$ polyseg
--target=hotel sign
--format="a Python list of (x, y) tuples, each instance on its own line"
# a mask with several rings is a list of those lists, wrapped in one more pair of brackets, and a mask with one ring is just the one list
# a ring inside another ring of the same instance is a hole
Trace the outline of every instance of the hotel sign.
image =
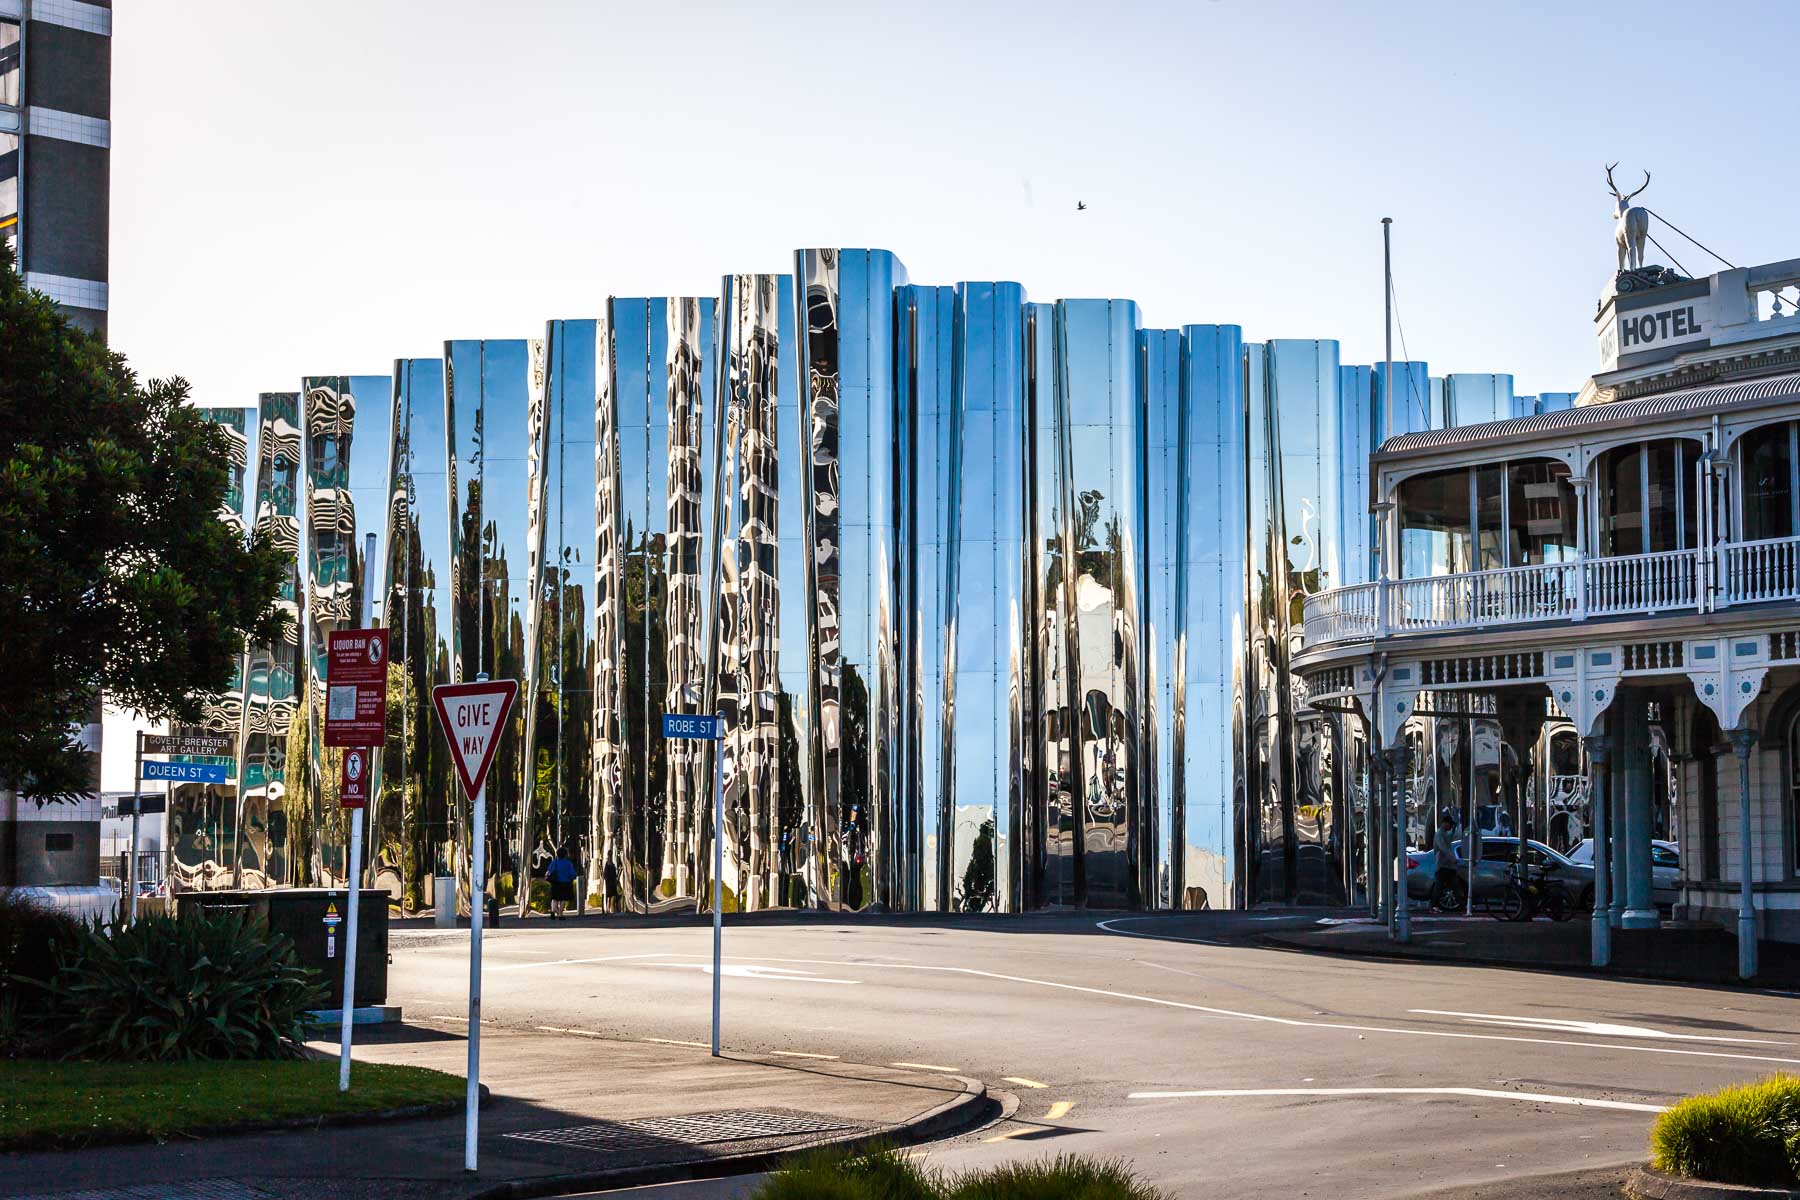
[[(1602, 370), (1607, 371), (1669, 357), (1679, 348), (1709, 344), (1713, 333), (1714, 317), (1712, 296), (1703, 293), (1657, 303), (1650, 297), (1619, 296), (1602, 311), (1599, 335)], [(1635, 303), (1641, 306), (1623, 307)]]

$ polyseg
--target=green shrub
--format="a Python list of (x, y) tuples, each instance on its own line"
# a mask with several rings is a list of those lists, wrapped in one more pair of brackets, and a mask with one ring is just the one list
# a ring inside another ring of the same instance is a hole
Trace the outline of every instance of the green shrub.
[(939, 1200), (943, 1193), (940, 1178), (912, 1159), (890, 1148), (877, 1148), (858, 1155), (830, 1149), (804, 1155), (779, 1172), (769, 1176), (753, 1194), (753, 1200)]
[(1003, 1166), (946, 1177), (893, 1150), (884, 1149), (858, 1154), (829, 1149), (802, 1157), (778, 1173), (768, 1176), (752, 1195), (752, 1200), (1161, 1200), (1162, 1194), (1136, 1177), (1122, 1162), (1094, 1160), (1066, 1154), (1052, 1160)]
[(1121, 1160), (1094, 1160), (1072, 1155), (1058, 1155), (1054, 1160), (1001, 1166), (960, 1176), (945, 1194), (947, 1200), (1123, 1200), (1158, 1200), (1160, 1193), (1135, 1175)]
[(1792, 1187), (1800, 1180), (1800, 1077), (1778, 1074), (1755, 1083), (1723, 1089), (1681, 1101), (1659, 1117), (1651, 1131), (1651, 1165), (1660, 1172), (1717, 1182), (1769, 1188)]
[(289, 939), (269, 932), (262, 923), (235, 912), (198, 912), (180, 916), (141, 917), (136, 923), (85, 927), (71, 944), (56, 946), (57, 971), (45, 987), (45, 1018), (54, 1026), (56, 1050), (65, 1058), (159, 1061), (210, 1059), (298, 1058), (302, 1036), (301, 1013), (322, 1003), (325, 991), (314, 982), (314, 973), (297, 965)]
[(48, 1032), (42, 1010), (46, 1000), (43, 986), (55, 972), (57, 946), (75, 943), (83, 931), (80, 923), (67, 914), (35, 904), (9, 891), (0, 895), (0, 986), (0, 1037), (0, 1058), (42, 1053), (41, 1036)]

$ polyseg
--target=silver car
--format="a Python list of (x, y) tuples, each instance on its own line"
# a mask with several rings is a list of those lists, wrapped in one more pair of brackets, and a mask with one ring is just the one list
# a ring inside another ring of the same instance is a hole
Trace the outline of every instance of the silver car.
[[(1652, 868), (1652, 897), (1655, 904), (1665, 907), (1673, 906), (1679, 899), (1681, 880), (1679, 843), (1671, 840), (1656, 839), (1651, 842)], [(1593, 859), (1593, 839), (1584, 838), (1568, 851), (1567, 858), (1572, 862), (1592, 868)]]
[[(1575, 863), (1543, 843), (1533, 840), (1528, 843), (1526, 864), (1563, 887), (1577, 908), (1591, 908), (1594, 891), (1593, 867)], [(1511, 870), (1518, 860), (1519, 842), (1515, 836), (1483, 835), (1479, 848), (1480, 859), (1475, 873), (1474, 892), (1477, 902), (1499, 897), (1504, 892)], [(1462, 843), (1458, 841), (1451, 844), (1457, 867), (1462, 868)], [(1433, 860), (1431, 878), (1435, 879), (1435, 862)]]

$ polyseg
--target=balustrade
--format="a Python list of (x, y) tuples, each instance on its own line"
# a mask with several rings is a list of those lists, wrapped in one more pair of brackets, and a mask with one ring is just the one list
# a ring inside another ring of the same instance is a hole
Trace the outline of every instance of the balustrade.
[(1800, 601), (1800, 536), (1721, 545), (1715, 565), (1710, 552), (1688, 549), (1397, 580), (1387, 584), (1385, 622), (1380, 609), (1382, 590), (1374, 583), (1330, 590), (1308, 598), (1303, 616), (1306, 645), (1373, 637), (1379, 628), (1406, 633), (1672, 611), (1780, 601)]

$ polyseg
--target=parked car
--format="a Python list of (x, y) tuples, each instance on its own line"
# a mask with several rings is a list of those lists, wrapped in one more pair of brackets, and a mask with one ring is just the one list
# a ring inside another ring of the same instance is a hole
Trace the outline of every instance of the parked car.
[[(1543, 843), (1533, 840), (1527, 844), (1526, 862), (1529, 867), (1542, 871), (1551, 881), (1564, 887), (1577, 908), (1592, 908), (1594, 889), (1593, 867), (1575, 863)], [(1480, 860), (1475, 870), (1474, 886), (1476, 900), (1485, 900), (1500, 896), (1509, 878), (1509, 871), (1518, 860), (1519, 840), (1515, 837), (1484, 835), (1480, 845)], [(1435, 852), (1430, 871), (1422, 875), (1423, 894), (1429, 897), (1431, 884), (1436, 878)], [(1464, 869), (1461, 842), (1452, 843), (1452, 855), (1459, 869)], [(1409, 875), (1409, 892), (1420, 875)]]
[[(1651, 844), (1652, 868), (1652, 890), (1653, 902), (1660, 906), (1671, 907), (1678, 901), (1681, 883), (1680, 848), (1678, 841), (1654, 839)], [(1591, 867), (1593, 860), (1593, 840), (1585, 837), (1566, 854), (1570, 861)]]

